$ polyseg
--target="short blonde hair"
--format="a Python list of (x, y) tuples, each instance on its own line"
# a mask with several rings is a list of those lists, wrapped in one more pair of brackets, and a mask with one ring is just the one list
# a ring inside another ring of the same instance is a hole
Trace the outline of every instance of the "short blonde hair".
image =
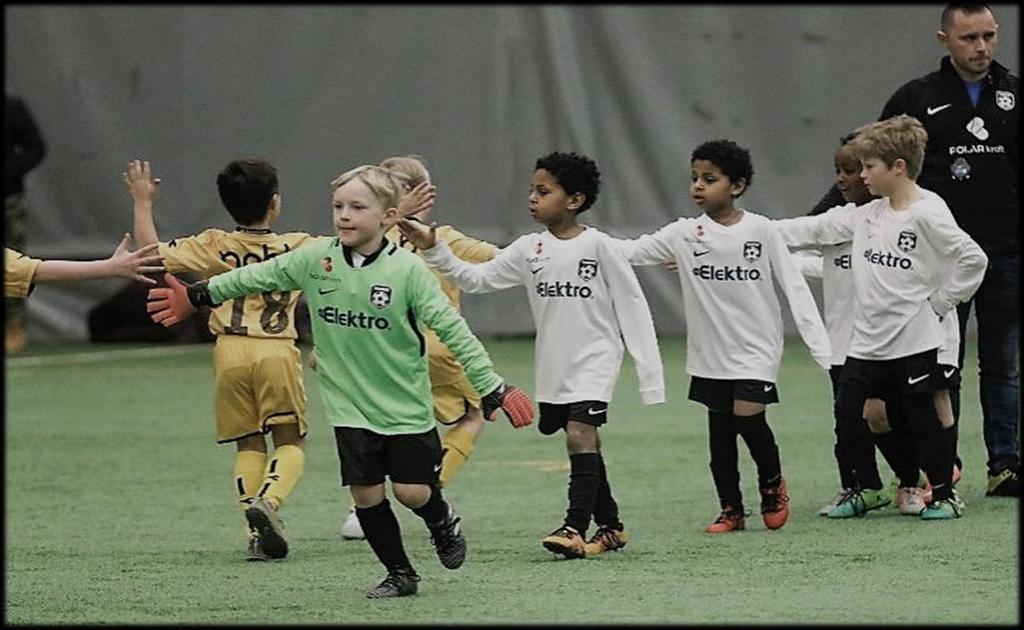
[(332, 192), (353, 180), (357, 179), (369, 188), (385, 209), (398, 206), (401, 197), (403, 193), (402, 184), (389, 169), (376, 165), (362, 165), (341, 174), (330, 183)]
[(851, 149), (860, 162), (875, 158), (881, 160), (891, 169), (896, 160), (901, 158), (906, 162), (908, 178), (916, 180), (922, 168), (928, 135), (919, 119), (903, 114), (902, 114), (858, 128), (857, 135), (850, 142)]
[(411, 189), (424, 182), (430, 182), (430, 175), (421, 156), (411, 154), (407, 155), (391, 157), (384, 160), (380, 164), (380, 166), (389, 170), (407, 189)]

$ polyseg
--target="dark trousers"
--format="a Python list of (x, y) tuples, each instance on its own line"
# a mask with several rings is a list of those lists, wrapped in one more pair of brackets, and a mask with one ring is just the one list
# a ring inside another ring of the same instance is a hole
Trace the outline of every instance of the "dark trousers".
[[(987, 465), (991, 473), (1018, 466), (1020, 459), (1020, 400), (1019, 396), (1020, 382), (1019, 364), (1020, 352), (1020, 254), (989, 254), (989, 263), (980, 287), (971, 299), (957, 306), (960, 329), (959, 367), (964, 370), (966, 324), (973, 305), (977, 322), (977, 343), (981, 407), (983, 419), (983, 432), (988, 458)], [(960, 391), (950, 391), (954, 414), (959, 417)]]

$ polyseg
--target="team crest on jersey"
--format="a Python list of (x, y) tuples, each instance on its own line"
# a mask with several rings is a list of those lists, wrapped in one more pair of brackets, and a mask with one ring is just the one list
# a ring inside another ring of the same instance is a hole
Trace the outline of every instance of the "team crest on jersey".
[(996, 90), (996, 105), (1005, 111), (1009, 111), (1013, 109), (1015, 105), (1015, 96), (1012, 91)]
[(898, 236), (897, 245), (900, 250), (906, 253), (908, 253), (914, 250), (916, 246), (917, 237), (915, 233), (908, 230), (900, 232)]
[(371, 304), (378, 308), (385, 308), (390, 304), (392, 295), (392, 288), (385, 285), (373, 285), (370, 290), (370, 300)]
[(579, 261), (578, 272), (578, 276), (584, 281), (588, 281), (596, 277), (598, 270), (598, 261), (591, 259), (582, 259)]
[(323, 258), (321, 262), (322, 267), (326, 273), (330, 273), (333, 269), (332, 258), (328, 256)]
[(743, 257), (749, 262), (753, 262), (760, 258), (762, 250), (762, 244), (758, 241), (746, 241), (743, 246)]

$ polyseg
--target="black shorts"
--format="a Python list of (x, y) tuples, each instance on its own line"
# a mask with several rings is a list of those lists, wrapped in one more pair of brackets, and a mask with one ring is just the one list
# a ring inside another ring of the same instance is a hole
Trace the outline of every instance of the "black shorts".
[(366, 429), (335, 426), (334, 430), (340, 466), (342, 485), (376, 485), (384, 482), (386, 476), (393, 482), (413, 484), (437, 484), (441, 467), (442, 448), (436, 427), (420, 434), (382, 435)]
[(959, 387), (961, 383), (961, 372), (958, 367), (950, 365), (937, 364), (936, 372), (934, 377), (936, 389), (954, 389)]
[(765, 404), (777, 403), (779, 399), (776, 385), (767, 381), (753, 380), (730, 380), (714, 379), (692, 376), (688, 395), (688, 399), (704, 404), (709, 410), (724, 413), (732, 413), (734, 400), (741, 400)]
[(565, 428), (569, 419), (598, 427), (607, 422), (607, 415), (608, 403), (603, 401), (582, 401), (580, 402), (562, 404), (538, 403), (540, 418), (538, 424), (539, 431), (545, 435), (550, 435)]
[(848, 357), (840, 376), (840, 385), (848, 381), (855, 382), (868, 394), (882, 398), (885, 402), (902, 400), (905, 394), (931, 393), (943, 387), (938, 381), (943, 373), (937, 363), (937, 353), (935, 349), (908, 356), (886, 360), (868, 360)]

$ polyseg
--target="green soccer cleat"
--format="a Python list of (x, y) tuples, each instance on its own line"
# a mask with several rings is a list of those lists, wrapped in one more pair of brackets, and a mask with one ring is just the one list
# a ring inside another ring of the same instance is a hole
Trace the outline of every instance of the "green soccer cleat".
[(954, 490), (953, 496), (945, 499), (936, 500), (928, 504), (920, 514), (921, 520), (944, 520), (953, 519), (961, 517), (965, 508), (964, 504), (959, 498)]
[(861, 517), (870, 511), (884, 507), (890, 504), (892, 500), (887, 489), (866, 489), (862, 490), (850, 490), (844, 497), (827, 515), (828, 518), (842, 518)]

